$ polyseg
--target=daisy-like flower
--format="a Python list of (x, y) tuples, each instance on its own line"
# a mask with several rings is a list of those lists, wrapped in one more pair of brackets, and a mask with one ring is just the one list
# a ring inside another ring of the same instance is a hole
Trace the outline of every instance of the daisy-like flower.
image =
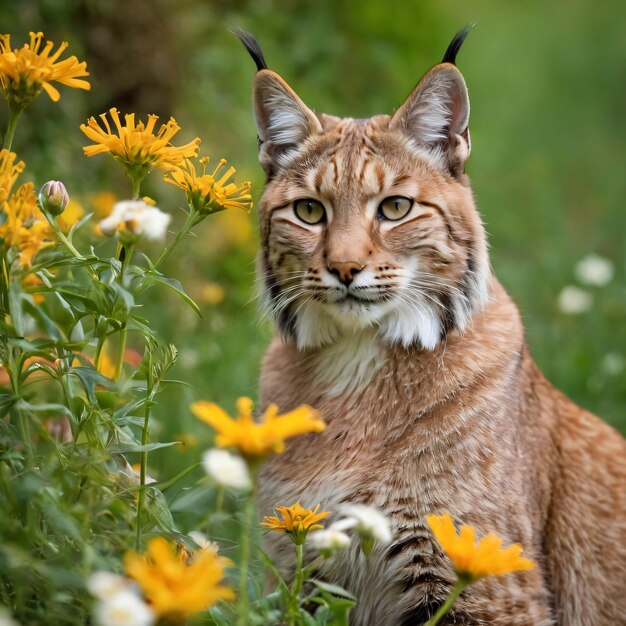
[(324, 512), (318, 513), (320, 505), (318, 504), (313, 510), (302, 507), (299, 501), (290, 507), (276, 506), (274, 509), (278, 516), (265, 516), (266, 521), (259, 524), (273, 531), (286, 533), (296, 545), (303, 545), (309, 532), (324, 528), (323, 525), (317, 523), (328, 516), (331, 512)]
[(469, 581), (473, 581), (486, 576), (497, 576), (521, 570), (528, 570), (534, 568), (534, 563), (529, 559), (521, 556), (522, 548), (519, 544), (513, 544), (506, 548), (502, 548), (502, 540), (495, 535), (490, 533), (477, 542), (474, 528), (463, 524), (458, 535), (450, 515), (446, 514), (441, 516), (431, 515), (427, 517), (427, 521), (432, 531), (443, 550), (451, 561), (459, 577)]
[(242, 490), (249, 490), (251, 487), (251, 481), (247, 465), (241, 457), (225, 450), (217, 449), (212, 449), (204, 453), (202, 460), (204, 468), (208, 475), (212, 478), (219, 484), (224, 486)]
[(161, 537), (149, 540), (146, 554), (142, 555), (132, 552), (126, 554), (124, 561), (126, 573), (139, 584), (153, 611), (159, 616), (190, 616), (211, 607), (221, 600), (233, 600), (235, 596), (233, 590), (221, 584), (224, 574), (224, 568), (231, 564), (230, 560), (219, 556), (214, 549), (195, 550), (189, 558), (181, 558), (174, 544)]
[(558, 297), (558, 304), (559, 308), (564, 314), (571, 315), (577, 315), (587, 312), (593, 306), (593, 296), (587, 291), (572, 285), (570, 285), (563, 288)]
[(96, 605), (95, 614), (95, 622), (100, 626), (152, 626), (155, 621), (155, 615), (153, 611), (137, 594), (130, 590), (123, 590), (100, 602)]
[(343, 531), (353, 529), (358, 533), (361, 538), (361, 543), (362, 549), (366, 556), (370, 554), (374, 546), (374, 542), (383, 545), (388, 545), (392, 539), (392, 534), (389, 521), (379, 510), (373, 507), (361, 504), (343, 506), (342, 512), (346, 517), (334, 523), (332, 528), (336, 530)]
[(249, 459), (263, 457), (274, 452), (279, 453), (284, 450), (286, 439), (303, 434), (323, 431), (326, 427), (317, 411), (303, 404), (290, 412), (279, 416), (277, 405), (270, 405), (261, 417), (260, 422), (256, 422), (252, 415), (253, 403), (251, 399), (243, 397), (237, 401), (238, 417), (234, 419), (216, 404), (200, 401), (191, 405), (192, 412), (200, 419), (213, 427), (218, 432), (215, 441), (220, 448), (238, 448), (243, 455)]
[(0, 84), (9, 103), (24, 109), (43, 89), (55, 103), (60, 99), (60, 93), (51, 83), (56, 82), (74, 88), (90, 90), (90, 83), (82, 79), (89, 75), (86, 69), (86, 62), (79, 62), (75, 55), (63, 60), (58, 59), (68, 46), (66, 42), (62, 43), (55, 52), (51, 52), (55, 44), (47, 40), (42, 49), (43, 32), (30, 32), (30, 42), (21, 48), (11, 49), (10, 35), (0, 35)]
[(116, 235), (125, 243), (141, 238), (152, 241), (162, 241), (165, 237), (172, 216), (163, 212), (157, 207), (149, 204), (144, 200), (129, 200), (116, 203), (110, 215), (99, 222), (100, 229), (103, 234), (110, 237)]
[(347, 548), (351, 542), (351, 537), (343, 531), (339, 530), (332, 524), (329, 528), (319, 530), (312, 534), (310, 538), (310, 544), (327, 558), (336, 552)]
[(190, 159), (186, 159), (179, 165), (164, 175), (164, 181), (180, 188), (185, 192), (188, 202), (192, 208), (200, 213), (212, 213), (229, 208), (240, 208), (249, 212), (253, 205), (251, 194), (251, 183), (247, 181), (239, 185), (229, 181), (236, 171), (234, 167), (229, 167), (223, 171), (228, 161), (221, 159), (212, 174), (207, 173), (208, 156), (198, 159), (202, 169), (198, 174), (195, 164)]
[(87, 581), (87, 589), (92, 595), (100, 600), (108, 600), (120, 592), (128, 590), (133, 584), (131, 580), (118, 574), (106, 571), (97, 571), (90, 575)]
[(24, 162), (15, 162), (16, 154), (2, 148), (0, 152), (0, 237), (6, 247), (15, 247), (19, 253), (19, 263), (24, 268), (30, 267), (35, 254), (44, 247), (51, 244), (53, 234), (49, 224), (45, 219), (38, 206), (33, 184), (29, 183), (23, 184), (14, 191), (12, 189), (19, 175), (24, 170)]
[(200, 141), (199, 137), (181, 146), (172, 146), (171, 141), (181, 128), (172, 117), (155, 132), (155, 128), (158, 116), (149, 114), (147, 122), (136, 122), (134, 113), (126, 114), (122, 124), (117, 108), (110, 108), (109, 114), (115, 126), (112, 130), (106, 113), (100, 114), (101, 124), (93, 116), (79, 129), (95, 144), (83, 147), (84, 154), (89, 157), (102, 153), (109, 153), (118, 161), (124, 165), (132, 179), (141, 179), (153, 169), (169, 170), (179, 165), (185, 159), (196, 156)]
[(613, 279), (614, 269), (613, 263), (609, 259), (593, 254), (589, 254), (578, 262), (575, 269), (577, 277), (582, 284), (601, 287), (606, 285)]

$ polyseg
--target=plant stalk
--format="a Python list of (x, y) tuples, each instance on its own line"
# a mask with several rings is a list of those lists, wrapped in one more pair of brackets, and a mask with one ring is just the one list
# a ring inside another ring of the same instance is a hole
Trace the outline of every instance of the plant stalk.
[(290, 593), (288, 612), (288, 626), (296, 626), (298, 623), (298, 617), (300, 602), (300, 595), (303, 587), (304, 579), (303, 556), (303, 545), (299, 544), (296, 544), (296, 568), (294, 581)]
[(447, 614), (458, 597), (470, 583), (467, 580), (459, 579), (450, 594), (445, 601), (431, 618), (426, 622), (425, 626), (436, 626), (445, 615)]
[(154, 265), (155, 270), (159, 268), (160, 266), (169, 256), (178, 245), (183, 238), (190, 232), (192, 228), (202, 220), (204, 216), (200, 215), (198, 212), (191, 208), (190, 209), (182, 229), (177, 234), (171, 244), (166, 247), (158, 258)]
[(7, 150), (11, 150), (13, 140), (18, 121), (22, 113), (26, 107), (24, 106), (18, 106), (16, 107), (10, 104), (9, 105), (9, 116), (7, 128), (5, 135), (3, 147), (7, 149)]
[(248, 588), (248, 571), (250, 556), (250, 539), (252, 520), (254, 514), (256, 489), (253, 488), (246, 501), (240, 539), (240, 565), (239, 588), (239, 599), (237, 609), (237, 626), (247, 626), (249, 617), (250, 607)]
[[(148, 452), (143, 450), (140, 456), (140, 484), (141, 488), (138, 495), (137, 504), (136, 544), (136, 550), (140, 552), (141, 546), (141, 519), (145, 505), (145, 488), (147, 472)], [(146, 380), (146, 400), (144, 410), (144, 422), (141, 441), (142, 447), (146, 445), (148, 440), (150, 412), (151, 408), (153, 391), (152, 366), (152, 353), (148, 350), (148, 356)]]

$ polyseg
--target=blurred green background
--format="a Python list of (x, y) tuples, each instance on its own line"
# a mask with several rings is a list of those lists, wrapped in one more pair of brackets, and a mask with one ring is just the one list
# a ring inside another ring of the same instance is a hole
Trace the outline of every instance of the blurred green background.
[[(454, 33), (469, 21), (479, 20), (457, 59), (471, 92), (473, 153), (468, 166), (479, 207), (489, 233), (494, 269), (521, 308), (533, 355), (550, 380), (580, 404), (626, 432), (626, 212), (623, 201), (626, 196), (626, 39), (623, 34), (626, 11), (623, 2), (566, 0), (513, 2), (440, 0), (429, 2), (258, 0), (254, 2), (194, 0), (21, 0), (0, 5), (0, 22), (15, 46), (26, 41), (29, 30), (41, 30), (53, 41), (69, 40), (70, 52), (87, 61), (93, 86), (89, 94), (64, 88), (57, 106), (42, 95), (24, 116), (13, 147), (28, 164), (28, 176), (38, 185), (50, 178), (63, 179), (72, 195), (90, 212), (94, 194), (108, 190), (120, 198), (130, 195), (130, 186), (117, 165), (106, 157), (84, 158), (81, 148), (86, 142), (78, 127), (87, 117), (116, 106), (123, 112), (173, 114), (182, 126), (181, 140), (202, 136), (201, 153), (229, 159), (237, 168), (239, 179), (252, 179), (257, 199), (262, 185), (250, 99), (254, 64), (228, 29), (240, 27), (257, 35), (271, 68), (280, 73), (312, 108), (344, 116), (363, 117), (396, 109), (423, 73), (440, 59)], [(254, 297), (254, 257), (258, 245), (256, 217), (230, 211), (204, 221), (194, 238), (175, 255), (166, 272), (179, 278), (204, 311), (201, 319), (168, 293), (145, 303), (145, 316), (155, 320), (161, 337), (176, 344), (181, 352), (173, 377), (190, 384), (173, 388), (160, 398), (156, 439), (183, 438), (179, 461), (171, 450), (152, 453), (157, 473), (188, 464), (184, 451), (199, 454), (212, 434), (189, 413), (188, 406), (195, 399), (214, 400), (230, 410), (239, 395), (255, 396), (260, 358), (272, 334), (268, 325), (260, 322)], [(607, 258), (614, 267), (614, 277), (604, 286), (581, 286), (575, 274), (576, 263), (591, 253)], [(154, 172), (143, 190), (180, 221), (179, 198)], [(559, 294), (567, 285), (577, 285), (593, 297), (587, 311), (569, 315), (559, 308)], [(2, 108), (0, 127), (5, 128), (6, 114)]]

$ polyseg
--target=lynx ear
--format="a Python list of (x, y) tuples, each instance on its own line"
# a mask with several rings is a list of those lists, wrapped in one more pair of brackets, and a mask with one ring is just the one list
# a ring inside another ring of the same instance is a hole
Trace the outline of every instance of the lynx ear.
[(317, 117), (302, 101), (280, 76), (270, 70), (264, 69), (255, 74), (253, 94), (254, 108), (259, 142), (259, 160), (268, 173), (287, 163), (290, 157), (297, 152), (309, 137), (322, 132), (322, 127)]
[(464, 170), (464, 165), (470, 153), (469, 120), (470, 105), (466, 84), (460, 71), (451, 63), (445, 62), (434, 67), (424, 76), (412, 93), (390, 121), (390, 129), (400, 131), (421, 147), (425, 148), (436, 156), (443, 168), (450, 171), (456, 176), (460, 176)]

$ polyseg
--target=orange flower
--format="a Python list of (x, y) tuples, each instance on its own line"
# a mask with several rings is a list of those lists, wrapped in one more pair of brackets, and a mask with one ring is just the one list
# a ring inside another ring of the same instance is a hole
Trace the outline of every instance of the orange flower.
[(193, 403), (190, 410), (199, 418), (217, 430), (216, 443), (221, 448), (236, 447), (246, 457), (261, 457), (274, 452), (281, 453), (284, 449), (286, 439), (303, 434), (323, 431), (326, 427), (318, 412), (306, 405), (302, 405), (290, 412), (279, 416), (277, 405), (270, 405), (262, 416), (260, 422), (255, 422), (252, 414), (253, 404), (251, 399), (243, 397), (237, 401), (238, 417), (233, 419), (225, 411), (215, 404), (202, 401)]
[(173, 146), (170, 142), (180, 129), (174, 118), (170, 118), (168, 122), (162, 125), (155, 134), (155, 125), (159, 118), (155, 115), (149, 115), (147, 123), (135, 121), (135, 114), (126, 114), (123, 125), (117, 108), (110, 108), (109, 114), (115, 125), (115, 129), (111, 128), (106, 113), (99, 115), (102, 125), (92, 116), (86, 124), (81, 125), (80, 129), (94, 144), (83, 148), (85, 155), (89, 157), (102, 153), (109, 153), (126, 167), (130, 173), (143, 176), (154, 168), (169, 170), (178, 165), (185, 159), (197, 155), (199, 138), (181, 146)]
[(314, 510), (302, 508), (299, 501), (290, 507), (275, 506), (275, 510), (282, 518), (275, 516), (265, 516), (266, 521), (259, 524), (274, 531), (287, 533), (296, 545), (301, 545), (305, 542), (308, 532), (323, 528), (322, 524), (317, 523), (328, 516), (331, 512), (324, 512), (318, 513), (320, 505), (318, 504)]
[(229, 181), (236, 171), (234, 167), (229, 167), (226, 171), (222, 171), (228, 162), (224, 159), (220, 160), (216, 168), (211, 174), (207, 174), (206, 167), (209, 161), (208, 157), (204, 157), (198, 160), (203, 170), (199, 175), (196, 171), (196, 165), (188, 158), (163, 177), (164, 181), (180, 188), (186, 193), (188, 203), (196, 210), (202, 213), (211, 213), (229, 208), (240, 208), (249, 212), (252, 207), (251, 184), (248, 180), (239, 185)]
[(89, 90), (91, 85), (81, 78), (88, 76), (85, 62), (79, 62), (75, 55), (61, 61), (57, 60), (69, 45), (65, 42), (62, 43), (55, 52), (51, 54), (54, 44), (47, 40), (42, 50), (43, 33), (30, 32), (30, 43), (18, 49), (11, 50), (10, 35), (0, 35), (0, 84), (8, 101), (15, 103), (23, 107), (30, 103), (43, 89), (55, 103), (60, 99), (60, 93), (51, 83), (56, 82), (75, 88)]
[(217, 555), (217, 550), (210, 546), (204, 549), (194, 551), (191, 555), (185, 550), (178, 550), (176, 545), (162, 537), (150, 539), (145, 556), (130, 551), (123, 559), (126, 573), (138, 583), (151, 607), (159, 616), (190, 616), (211, 607), (221, 600), (233, 600), (235, 596), (233, 590), (221, 584), (224, 574), (224, 568), (231, 565), (230, 560)]
[(477, 543), (474, 528), (463, 524), (458, 535), (450, 515), (446, 514), (441, 516), (431, 515), (427, 517), (428, 523), (437, 540), (453, 564), (459, 576), (467, 579), (474, 580), (487, 576), (497, 576), (516, 571), (532, 569), (536, 565), (529, 559), (521, 556), (522, 548), (519, 544), (514, 544), (506, 548), (502, 548), (502, 539), (491, 533), (484, 537)]

